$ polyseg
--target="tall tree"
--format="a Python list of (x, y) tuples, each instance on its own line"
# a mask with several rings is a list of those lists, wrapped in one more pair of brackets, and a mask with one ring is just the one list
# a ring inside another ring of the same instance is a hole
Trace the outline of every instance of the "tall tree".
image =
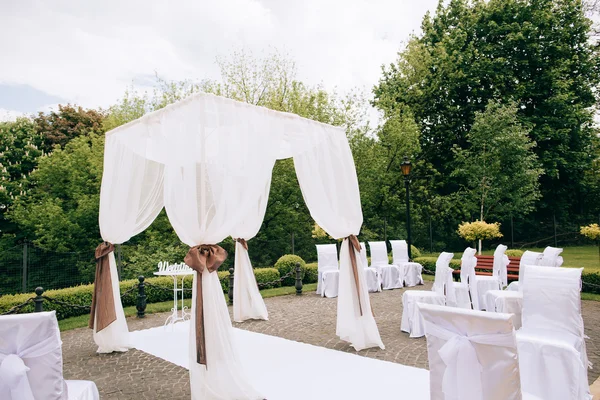
[(587, 191), (586, 171), (590, 169), (598, 144), (593, 122), (593, 109), (600, 84), (600, 48), (589, 38), (591, 23), (586, 16), (580, 0), (453, 0), (446, 5), (441, 1), (434, 16), (428, 15), (423, 19), (423, 35), (412, 37), (396, 63), (384, 69), (383, 77), (375, 89), (375, 105), (388, 114), (404, 104), (411, 107), (421, 131), (420, 141), (425, 157), (445, 179), (438, 192), (443, 195), (452, 194), (460, 188), (460, 180), (451, 174), (455, 168), (455, 153), (447, 151), (455, 145), (464, 148), (468, 147), (467, 136), (478, 112), (482, 112), (491, 98), (517, 103), (519, 122), (532, 128), (528, 136), (537, 144), (534, 150), (545, 173), (540, 179), (542, 198), (532, 218), (547, 220), (556, 212), (558, 218), (566, 222), (590, 208), (590, 204), (581, 204)]
[(530, 130), (520, 124), (517, 117), (517, 110), (514, 102), (504, 105), (492, 100), (483, 112), (475, 114), (475, 121), (466, 136), (467, 147), (454, 146), (454, 152), (457, 165), (452, 175), (461, 179), (461, 189), (458, 197), (468, 205), (471, 212), (479, 214), (479, 220), (484, 221), (489, 217), (503, 218), (509, 215), (518, 216), (526, 214), (533, 210), (534, 203), (539, 197), (539, 177), (542, 172), (538, 167), (537, 157), (533, 151), (535, 145), (528, 136)]
[(56, 145), (63, 147), (71, 140), (76, 137), (90, 133), (100, 134), (104, 132), (103, 125), (104, 114), (101, 110), (85, 109), (79, 106), (67, 104), (58, 106), (58, 112), (52, 111), (45, 113), (40, 112), (35, 118), (36, 129), (44, 138), (45, 150), (49, 152)]

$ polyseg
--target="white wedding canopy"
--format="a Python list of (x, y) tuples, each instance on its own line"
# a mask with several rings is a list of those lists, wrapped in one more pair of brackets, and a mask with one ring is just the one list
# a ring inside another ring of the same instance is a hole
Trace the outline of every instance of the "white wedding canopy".
[[(265, 213), (272, 171), (276, 159), (293, 157), (298, 180), (306, 203), (315, 222), (336, 239), (357, 235), (363, 222), (358, 184), (352, 155), (343, 129), (305, 119), (293, 114), (278, 112), (201, 92), (106, 133), (104, 168), (100, 201), (100, 228), (103, 239), (114, 244), (126, 241), (149, 226), (164, 206), (171, 224), (181, 240), (189, 246), (217, 244), (230, 235), (248, 240), (257, 233)], [(195, 273), (193, 299), (196, 305), (196, 279), (202, 279), (202, 290), (207, 366), (196, 363), (196, 342), (193, 328), (190, 337), (190, 378), (193, 399), (260, 399), (264, 398), (247, 381), (239, 364), (231, 336), (231, 323), (217, 274), (205, 271), (199, 277)], [(337, 335), (351, 343), (357, 350), (375, 346), (383, 347), (371, 310), (362, 264), (358, 250), (345, 239), (341, 247), (340, 282), (338, 302)], [(102, 351), (121, 351), (128, 346), (128, 332), (119, 298), (113, 253), (109, 257), (117, 320), (93, 336)], [(252, 272), (249, 260), (239, 265), (247, 278)], [(352, 275), (351, 250), (358, 264), (358, 275)], [(260, 295), (257, 290), (247, 289), (241, 299)], [(243, 279), (241, 285), (252, 283), (252, 279)], [(192, 325), (196, 315), (192, 311)]]

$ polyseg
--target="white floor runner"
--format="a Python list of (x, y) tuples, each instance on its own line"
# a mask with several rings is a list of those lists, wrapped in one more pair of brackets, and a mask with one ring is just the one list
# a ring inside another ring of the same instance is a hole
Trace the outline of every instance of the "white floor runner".
[[(429, 372), (425, 370), (301, 343), (280, 338), (238, 329), (234, 329), (234, 335), (245, 371), (255, 387), (270, 400), (307, 400), (368, 399), (372, 398), (424, 400), (429, 400)], [(182, 322), (170, 327), (161, 327), (131, 332), (132, 345), (138, 349), (185, 368), (188, 368), (188, 338), (189, 322)]]

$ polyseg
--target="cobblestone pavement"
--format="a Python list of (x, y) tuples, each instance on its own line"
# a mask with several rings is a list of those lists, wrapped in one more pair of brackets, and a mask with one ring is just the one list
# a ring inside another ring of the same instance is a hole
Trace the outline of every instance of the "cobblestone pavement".
[[(135, 349), (119, 354), (97, 355), (90, 330), (83, 328), (62, 333), (64, 365), (64, 375), (66, 379), (84, 379), (96, 382), (103, 400), (144, 399), (190, 399), (188, 370)], [(312, 293), (301, 296), (292, 295), (265, 299), (269, 312), (269, 321), (254, 321), (234, 324), (236, 327), (342, 351), (355, 352), (348, 344), (339, 340), (335, 335), (336, 299), (326, 299)], [(427, 369), (426, 339), (410, 339), (407, 334), (400, 332), (402, 305), (401, 297), (405, 290), (430, 290), (431, 283), (427, 282), (425, 286), (371, 294), (372, 307), (386, 350), (370, 349), (360, 351), (359, 355)], [(600, 302), (583, 301), (583, 313), (587, 335), (591, 337), (587, 342), (589, 359), (597, 366), (589, 373), (590, 385), (600, 374)], [(163, 313), (151, 315), (144, 319), (129, 318), (128, 323), (131, 331), (162, 325), (168, 315)]]

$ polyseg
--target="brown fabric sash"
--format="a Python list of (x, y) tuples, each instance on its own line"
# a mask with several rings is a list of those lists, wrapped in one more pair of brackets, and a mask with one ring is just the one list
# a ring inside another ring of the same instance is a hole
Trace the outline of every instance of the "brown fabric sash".
[(202, 274), (207, 269), (209, 273), (217, 271), (220, 266), (227, 257), (227, 252), (221, 247), (217, 245), (198, 245), (190, 248), (184, 260), (185, 264), (197, 272), (196, 287), (195, 320), (196, 351), (198, 364), (207, 365), (206, 360), (206, 354), (205, 331), (203, 307)]
[(351, 264), (357, 292), (359, 308), (360, 312), (360, 316), (363, 316), (362, 306), (361, 302), (360, 289), (358, 275), (358, 270), (356, 257), (355, 250), (360, 252), (360, 243), (355, 235), (351, 235), (347, 237), (349, 244), (349, 248)]
[(89, 328), (94, 328), (94, 322), (96, 322), (96, 332), (100, 332), (109, 325), (116, 320), (115, 303), (112, 286), (112, 281), (110, 272), (109, 253), (114, 251), (114, 245), (107, 242), (104, 242), (97, 247), (95, 252), (96, 264), (95, 280), (90, 313)]
[(246, 250), (248, 250), (248, 245), (245, 239), (241, 238), (237, 238), (239, 239), (234, 239), (235, 241), (240, 243), (244, 248)]

